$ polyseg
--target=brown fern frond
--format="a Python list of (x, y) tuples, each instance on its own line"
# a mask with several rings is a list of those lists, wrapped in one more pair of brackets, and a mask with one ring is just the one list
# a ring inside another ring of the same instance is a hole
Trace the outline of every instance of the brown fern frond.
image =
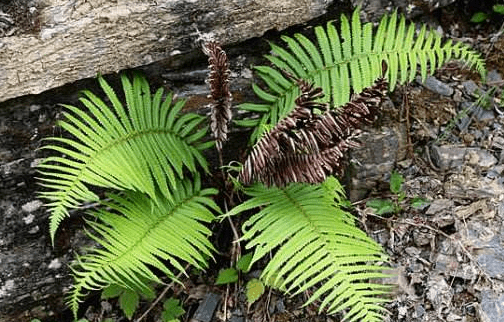
[[(296, 107), (287, 117), (282, 120), (256, 144), (245, 162), (239, 177), (243, 183), (250, 184), (255, 181), (261, 182), (268, 186), (272, 185), (283, 186), (291, 182), (297, 182), (318, 183), (324, 181), (328, 175), (340, 170), (340, 162), (344, 151), (359, 145), (354, 139), (358, 129), (361, 125), (371, 123), (377, 114), (381, 101), (387, 90), (387, 81), (381, 77), (372, 86), (365, 89), (359, 94), (354, 96), (351, 102), (335, 110), (328, 110), (327, 105), (314, 100), (323, 96), (322, 90), (301, 80), (297, 82), (301, 90), (301, 94), (296, 100)], [(321, 114), (314, 113), (315, 108), (324, 112)]]
[(228, 126), (232, 118), (231, 105), (232, 96), (229, 87), (229, 74), (230, 74), (228, 58), (225, 52), (217, 42), (212, 41), (204, 44), (203, 51), (208, 57), (209, 67), (210, 71), (207, 80), (210, 87), (211, 97), (213, 99), (211, 117), (211, 130), (216, 140), (216, 144), (219, 151), (222, 151), (222, 143), (227, 140)]

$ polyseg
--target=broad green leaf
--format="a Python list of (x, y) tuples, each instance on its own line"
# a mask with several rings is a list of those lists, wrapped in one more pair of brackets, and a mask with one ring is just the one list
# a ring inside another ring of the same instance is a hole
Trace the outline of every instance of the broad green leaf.
[(504, 15), (504, 5), (502, 4), (497, 4), (495, 5), (494, 5), (492, 9), (493, 9), (493, 11), (499, 14)]
[(401, 192), (402, 188), (402, 184), (404, 180), (404, 177), (399, 173), (395, 171), (394, 170), (391, 174), (390, 183), (390, 188), (391, 192), (395, 194), (399, 194)]
[(163, 305), (162, 320), (164, 322), (168, 322), (179, 321), (178, 318), (179, 317), (185, 313), (185, 311), (182, 307), (180, 303), (180, 300), (172, 298), (168, 298), (170, 299), (165, 300)]
[(237, 282), (238, 280), (238, 271), (234, 268), (228, 268), (220, 271), (218, 275), (217, 280), (214, 285), (223, 285)]
[(120, 296), (123, 292), (126, 289), (116, 284), (112, 284), (102, 290), (101, 299), (108, 299)]
[(250, 268), (250, 264), (253, 256), (253, 253), (249, 253), (245, 255), (244, 255), (237, 261), (236, 266), (237, 269), (245, 273), (247, 273), (248, 272)]
[(264, 285), (260, 280), (256, 279), (252, 279), (247, 283), (246, 288), (246, 295), (249, 306), (259, 299), (261, 297), (265, 290)]
[(484, 21), (488, 18), (488, 15), (486, 13), (482, 12), (477, 12), (471, 17), (470, 21), (474, 23), (480, 23)]
[(129, 289), (125, 289), (123, 293), (120, 295), (119, 300), (119, 304), (125, 315), (128, 319), (131, 319), (136, 310), (138, 306), (140, 297), (139, 297), (138, 293), (134, 291)]
[(392, 201), (388, 199), (372, 199), (366, 202), (366, 206), (371, 208), (375, 210), (376, 215), (381, 215), (394, 213), (395, 207), (394, 209), (394, 205)]

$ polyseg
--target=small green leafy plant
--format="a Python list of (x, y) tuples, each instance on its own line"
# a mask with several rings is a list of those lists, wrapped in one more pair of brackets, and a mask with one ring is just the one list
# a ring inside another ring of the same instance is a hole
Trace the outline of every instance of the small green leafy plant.
[(179, 317), (183, 315), (185, 311), (182, 307), (180, 300), (173, 298), (168, 298), (170, 299), (165, 300), (163, 304), (163, 309), (161, 317), (163, 322), (180, 322), (180, 321)]
[[(387, 215), (396, 215), (400, 213), (404, 208), (403, 203), (406, 199), (406, 195), (402, 188), (404, 178), (399, 172), (393, 171), (390, 178), (390, 186), (389, 184), (390, 191), (393, 195), (387, 199), (371, 199), (366, 202), (366, 206), (372, 208), (376, 215), (382, 216)], [(409, 201), (409, 206), (416, 208), (422, 208), (430, 202), (428, 200), (420, 197), (415, 197)]]
[[(221, 270), (218, 275), (215, 284), (218, 285), (224, 285), (238, 282), (239, 278), (239, 272), (247, 273), (250, 269), (250, 265), (252, 258), (253, 254), (249, 253), (241, 257), (236, 263), (236, 268), (233, 267)], [(263, 282), (257, 279), (252, 279), (247, 282), (245, 286), (246, 290), (245, 294), (249, 305), (253, 304), (264, 292), (265, 288)]]
[(119, 305), (122, 310), (127, 318), (131, 319), (136, 311), (139, 305), (141, 297), (147, 300), (153, 300), (155, 297), (155, 293), (153, 289), (149, 287), (143, 288), (145, 289), (139, 291), (128, 288), (115, 284), (111, 284), (103, 289), (101, 296), (102, 299), (118, 298)]
[(218, 275), (216, 280), (215, 285), (224, 285), (238, 282), (238, 271), (245, 273), (249, 271), (250, 267), (250, 263), (252, 259), (252, 252), (241, 257), (236, 263), (236, 268), (233, 267), (221, 270)]
[[(473, 14), (473, 15), (470, 20), (471, 22), (476, 23), (481, 23), (483, 22), (492, 16), (492, 13), (488, 13), (480, 11)], [(492, 12), (501, 16), (503, 16), (504, 14), (504, 5), (502, 4), (496, 4), (492, 6)]]

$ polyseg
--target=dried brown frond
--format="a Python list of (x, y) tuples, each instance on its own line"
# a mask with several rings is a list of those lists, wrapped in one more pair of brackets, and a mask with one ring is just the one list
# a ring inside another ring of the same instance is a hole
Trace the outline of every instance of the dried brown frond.
[(211, 116), (211, 130), (216, 140), (216, 144), (219, 151), (222, 151), (222, 143), (227, 140), (228, 126), (232, 118), (231, 105), (232, 96), (229, 89), (229, 75), (230, 73), (228, 59), (226, 53), (217, 42), (212, 41), (204, 44), (203, 51), (208, 57), (209, 67), (210, 71), (207, 80), (210, 87), (211, 96), (213, 100)]
[[(382, 98), (386, 93), (388, 84), (385, 79), (380, 78), (372, 86), (365, 89), (344, 106), (335, 110), (328, 110), (326, 104), (314, 101), (323, 95), (322, 88), (316, 88), (302, 80), (297, 80), (301, 90), (301, 94), (296, 100), (296, 107), (287, 117), (282, 120), (256, 144), (245, 162), (239, 178), (245, 185), (257, 181), (261, 182), (268, 186), (272, 185), (283, 186), (291, 182), (297, 182), (318, 183), (324, 181), (328, 175), (340, 170), (340, 161), (345, 151), (360, 144), (353, 140), (357, 130), (361, 125), (373, 122), (378, 111)], [(313, 113), (315, 109), (322, 110), (322, 114)]]

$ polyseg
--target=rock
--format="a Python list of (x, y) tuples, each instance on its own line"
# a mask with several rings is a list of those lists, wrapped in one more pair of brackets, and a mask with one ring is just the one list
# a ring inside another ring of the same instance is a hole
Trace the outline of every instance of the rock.
[(453, 174), (448, 177), (443, 185), (446, 195), (455, 198), (471, 199), (494, 198), (498, 198), (504, 194), (504, 186), (502, 180), (498, 179), (490, 179), (472, 174)]
[(208, 293), (198, 307), (198, 308), (194, 314), (193, 319), (192, 317), (191, 322), (209, 322), (211, 321), (218, 303), (219, 303), (221, 296), (217, 294), (213, 293)]
[(479, 317), (479, 321), (484, 322), (492, 322), (503, 321), (504, 315), (504, 294), (499, 294), (492, 290), (483, 290), (481, 293), (481, 304), (477, 306), (477, 312)]
[(434, 276), (430, 276), (427, 285), (427, 292), (426, 296), (431, 302), (435, 307), (444, 306), (448, 305), (451, 301), (453, 295), (451, 294), (450, 287), (443, 276), (436, 274)]
[(419, 247), (422, 246), (429, 245), (433, 239), (435, 235), (429, 231), (422, 231), (418, 229), (414, 229), (416, 230), (413, 230), (413, 238), (415, 245)]
[(456, 207), (454, 212), (459, 219), (465, 220), (472, 216), (476, 217), (482, 220), (486, 220), (494, 218), (495, 214), (495, 210), (489, 208), (487, 204), (487, 199), (482, 199), (477, 201), (467, 206), (460, 206)]
[(441, 254), (437, 254), (435, 261), (435, 270), (440, 273), (444, 273), (444, 276), (449, 276), (461, 278), (465, 280), (471, 281), (475, 281), (478, 276), (478, 272), (475, 267), (473, 263), (462, 263), (457, 260), (456, 256), (453, 256)]
[(487, 241), (480, 239), (473, 244), (477, 247), (481, 247), (479, 253), (476, 258), (478, 263), (485, 271), (490, 277), (496, 278), (501, 280), (504, 279), (504, 250), (502, 246), (501, 241), (504, 236), (504, 232), (499, 235), (497, 235), (489, 241)]
[(386, 178), (390, 175), (396, 161), (400, 144), (401, 137), (397, 130), (383, 127), (381, 131), (373, 128), (369, 128), (358, 137), (359, 141), (365, 143), (360, 147), (352, 149), (349, 153), (351, 165), (350, 172), (351, 181), (349, 184), (350, 193), (349, 193), (351, 201), (361, 200), (370, 190), (375, 188), (378, 183), (387, 182)]
[(495, 85), (499, 86), (503, 79), (499, 72), (497, 70), (493, 69), (494, 70), (489, 71), (487, 75), (487, 83), (491, 84), (494, 83), (498, 83)]
[(466, 94), (470, 96), (472, 96), (476, 94), (476, 93), (479, 89), (478, 85), (472, 80), (468, 80), (463, 82), (462, 81), (462, 85)]
[(429, 207), (426, 212), (427, 215), (441, 215), (453, 211), (454, 203), (454, 201), (450, 199), (436, 199), (431, 202)]
[(426, 198), (429, 200), (434, 200), (442, 192), (443, 186), (442, 182), (438, 179), (431, 176), (419, 176), (405, 182), (403, 186), (403, 189), (408, 197), (413, 198), (418, 196)]
[(497, 163), (497, 159), (491, 153), (486, 150), (477, 148), (455, 147), (446, 145), (444, 146), (432, 146), (431, 154), (432, 160), (442, 171), (446, 171), (455, 169), (459, 169), (467, 162), (469, 165), (478, 166), (483, 169), (488, 169)]
[(400, 8), (400, 12), (404, 13), (408, 19), (439, 8), (444, 7), (456, 1), (454, 0), (439, 0), (435, 1), (429, 0), (419, 0), (415, 1), (401, 0), (393, 0), (385, 2), (381, 0), (370, 0), (366, 1), (358, 0), (352, 0), (352, 4), (355, 6), (359, 5), (363, 6), (363, 11), (369, 19), (375, 21), (382, 17), (386, 13), (391, 11), (396, 8)]
[(436, 78), (432, 76), (428, 76), (423, 84), (421, 81), (421, 77), (420, 79), (419, 75), (416, 79), (418, 83), (422, 84), (423, 86), (432, 91), (441, 95), (446, 96), (451, 96), (454, 92), (453, 88), (446, 84), (440, 81)]

